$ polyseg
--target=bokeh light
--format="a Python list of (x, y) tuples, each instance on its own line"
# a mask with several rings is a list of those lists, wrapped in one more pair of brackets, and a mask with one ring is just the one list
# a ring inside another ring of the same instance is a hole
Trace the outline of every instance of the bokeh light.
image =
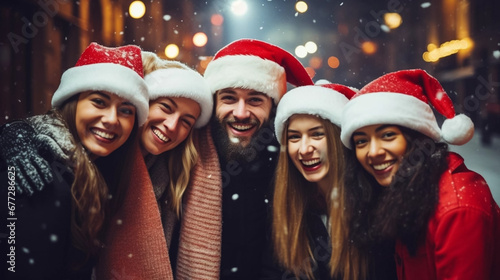
[(374, 42), (370, 41), (366, 41), (362, 43), (361, 48), (364, 54), (370, 55), (374, 54), (377, 50), (377, 46)]
[(135, 1), (131, 3), (129, 7), (129, 13), (132, 18), (137, 19), (142, 18), (144, 15), (146, 11), (146, 9), (145, 4), (141, 1)]
[(193, 37), (193, 44), (198, 47), (202, 47), (206, 45), (208, 40), (207, 36), (206, 34), (202, 32), (197, 32)]
[(238, 16), (242, 16), (242, 15), (246, 14), (247, 10), (248, 10), (248, 6), (246, 2), (242, 0), (237, 0), (231, 3), (231, 9), (232, 13)]
[(340, 62), (338, 58), (334, 56), (330, 56), (328, 59), (328, 66), (334, 69), (338, 68), (340, 64)]
[(297, 12), (301, 13), (305, 13), (308, 9), (308, 4), (303, 1), (299, 1), (295, 4), (295, 8)]
[(308, 52), (307, 51), (306, 47), (302, 45), (300, 45), (295, 48), (295, 55), (300, 58), (302, 58), (306, 57)]
[(317, 69), (321, 68), (322, 64), (322, 59), (320, 57), (316, 56), (312, 57), (309, 61), (309, 64), (313, 69)]
[(166, 46), (165, 50), (165, 54), (168, 58), (172, 59), (176, 58), (179, 54), (179, 47), (175, 44), (170, 44)]
[(306, 47), (307, 52), (312, 54), (316, 52), (318, 48), (317, 49), (317, 44), (314, 42), (310, 41), (305, 44), (305, 49)]
[(401, 16), (397, 13), (386, 13), (384, 16), (384, 20), (386, 25), (391, 29), (394, 29), (400, 26), (402, 22), (402, 20)]
[(218, 14), (213, 14), (211, 17), (211, 23), (215, 26), (221, 26), (223, 24), (224, 18), (222, 15)]

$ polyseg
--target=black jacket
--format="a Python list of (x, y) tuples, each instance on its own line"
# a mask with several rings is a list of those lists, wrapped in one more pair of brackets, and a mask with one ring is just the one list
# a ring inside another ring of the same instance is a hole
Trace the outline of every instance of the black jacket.
[[(331, 253), (331, 244), (328, 232), (321, 218), (321, 214), (316, 211), (307, 211), (308, 231), (308, 236), (314, 258), (314, 260), (306, 260), (316, 264), (312, 266), (314, 279), (319, 280), (328, 280), (335, 279), (330, 276), (329, 264)], [(268, 238), (266, 253), (263, 258), (263, 268), (260, 277), (261, 280), (280, 280), (285, 279), (289, 280), (308, 279), (305, 277), (297, 277), (289, 270), (283, 269), (276, 261), (272, 248), (271, 238)]]
[(249, 160), (232, 161), (228, 162), (219, 154), (222, 176), (222, 233), (221, 256), (221, 279), (236, 279), (240, 280), (249, 279), (254, 280), (258, 278), (262, 263), (261, 259), (264, 251), (268, 221), (270, 196), (272, 189), (278, 151), (277, 143), (275, 139), (266, 143), (259, 143), (255, 148), (255, 153), (251, 155)]
[[(29, 172), (22, 168), (17, 168), (7, 163), (14, 153), (0, 154), (1, 192), (2, 200), (7, 201), (8, 197), (14, 197), (15, 207), (12, 213), (8, 213), (9, 223), (13, 223), (11, 244), (2, 243), (2, 252), (15, 250), (15, 257), (10, 259), (14, 261), (10, 263), (2, 262), (3, 279), (90, 279), (92, 266), (91, 261), (85, 259), (85, 255), (72, 245), (71, 234), (71, 187), (74, 177), (71, 166), (67, 160), (69, 156), (58, 152), (67, 152), (68, 146), (68, 132), (57, 125), (57, 121), (46, 115), (32, 117), (28, 122), (21, 122), (17, 124), (16, 130), (4, 127), (0, 130), (3, 136), (9, 133), (17, 134), (19, 130), (32, 131), (32, 139), (54, 141), (48, 144), (57, 146), (38, 149), (39, 146), (32, 146), (32, 150), (24, 150), (27, 154), (36, 153), (47, 161), (49, 168), (36, 171), (42, 173), (49, 173), (53, 176), (51, 182), (45, 184), (41, 191), (36, 191), (31, 195), (21, 194), (9, 187), (7, 176), (16, 177), (21, 172)], [(6, 147), (13, 143), (0, 143)], [(14, 273), (7, 269), (13, 266)], [(7, 217), (2, 217), (2, 221), (6, 221)], [(46, 131), (46, 127), (50, 127), (50, 131)], [(27, 177), (31, 174), (22, 174)]]

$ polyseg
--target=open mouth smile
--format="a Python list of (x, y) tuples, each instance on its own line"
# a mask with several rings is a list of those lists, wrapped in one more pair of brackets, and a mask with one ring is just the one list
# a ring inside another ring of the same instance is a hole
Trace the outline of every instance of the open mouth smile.
[(319, 164), (320, 163), (320, 159), (313, 159), (311, 160), (301, 160), (301, 163), (305, 166), (307, 167), (311, 167)]
[(320, 168), (321, 164), (321, 161), (318, 157), (318, 159), (300, 160), (302, 167), (304, 171), (309, 172), (314, 171)]
[(106, 140), (111, 141), (116, 137), (116, 134), (106, 132), (96, 128), (92, 128), (91, 131), (92, 133), (101, 138)]
[(156, 136), (162, 141), (166, 143), (166, 142), (170, 141), (170, 138), (169, 138), (162, 132), (158, 129), (154, 127), (153, 126), (152, 131), (154, 134)]
[(228, 123), (229, 126), (235, 130), (238, 131), (242, 132), (247, 131), (251, 129), (256, 125), (252, 124), (244, 124), (232, 123)]
[(387, 162), (380, 164), (372, 165), (373, 169), (377, 171), (381, 171), (386, 169), (394, 164), (397, 161), (389, 161), (391, 162)]

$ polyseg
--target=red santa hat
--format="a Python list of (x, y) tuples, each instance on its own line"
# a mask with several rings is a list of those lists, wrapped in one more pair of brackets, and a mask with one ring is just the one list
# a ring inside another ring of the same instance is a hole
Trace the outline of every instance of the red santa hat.
[(286, 93), (278, 104), (275, 120), (275, 128), (277, 140), (282, 144), (281, 141), (285, 123), (293, 114), (306, 114), (320, 117), (327, 120), (340, 127), (341, 125), (341, 115), (344, 107), (352, 96), (356, 94), (356, 90), (346, 86), (338, 84), (329, 84), (321, 83), (320, 85), (304, 86), (295, 88)]
[(191, 99), (195, 101), (200, 105), (201, 113), (194, 126), (196, 128), (202, 127), (207, 124), (211, 116), (213, 108), (213, 98), (207, 82), (199, 73), (181, 63), (173, 61), (169, 61), (165, 64), (169, 68), (155, 70), (145, 76), (145, 81), (148, 87), (149, 95), (149, 100), (154, 100), (160, 97), (183, 97)]
[(75, 66), (65, 71), (61, 78), (61, 82), (52, 99), (52, 107), (59, 107), (68, 99), (76, 94), (87, 91), (106, 91), (117, 95), (130, 101), (137, 109), (138, 124), (142, 125), (145, 121), (147, 117), (149, 109), (147, 88), (143, 78), (143, 67), (142, 63), (141, 50), (138, 46), (130, 45), (120, 47), (112, 48), (102, 46), (96, 43), (91, 43), (82, 54)]
[[(351, 148), (351, 137), (354, 131), (365, 126), (379, 124), (390, 124), (403, 126), (412, 129), (432, 138), (435, 142), (444, 141), (450, 144), (459, 145), (465, 144), (472, 138), (474, 131), (474, 126), (470, 118), (462, 114), (456, 115), (452, 102), (438, 81), (423, 70), (416, 69), (412, 70), (403, 70), (387, 74), (376, 79), (365, 86), (353, 97), (345, 107), (342, 118), (342, 124), (341, 139), (346, 147)], [(440, 130), (433, 111), (428, 102), (432, 105), (436, 110), (446, 118)]]
[(277, 104), (287, 89), (287, 82), (296, 86), (313, 85), (312, 81), (302, 64), (291, 54), (279, 47), (262, 41), (251, 39), (240, 39), (229, 44), (217, 52), (213, 59), (208, 65), (204, 74), (210, 86), (212, 93), (225, 88), (239, 88), (252, 89), (264, 93), (273, 98)]

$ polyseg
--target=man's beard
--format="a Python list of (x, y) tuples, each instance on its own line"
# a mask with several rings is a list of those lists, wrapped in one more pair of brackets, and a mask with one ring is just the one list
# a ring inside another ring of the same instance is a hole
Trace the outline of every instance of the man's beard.
[(215, 144), (219, 152), (219, 156), (223, 156), (226, 161), (234, 160), (240, 162), (250, 162), (257, 158), (263, 144), (258, 142), (271, 142), (267, 140), (274, 135), (269, 120), (266, 120), (255, 132), (251, 137), (249, 143), (245, 146), (243, 146), (240, 140), (236, 137), (230, 137), (227, 131), (227, 119), (220, 120), (214, 115), (211, 120), (212, 132), (212, 136)]

